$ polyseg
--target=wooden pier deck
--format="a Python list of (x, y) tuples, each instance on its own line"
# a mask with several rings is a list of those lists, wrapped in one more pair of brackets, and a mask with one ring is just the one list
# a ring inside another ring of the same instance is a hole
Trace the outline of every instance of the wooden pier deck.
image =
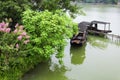
[(98, 34), (102, 34), (106, 36), (109, 36), (113, 38), (119, 38), (120, 40), (120, 35), (113, 34), (109, 34), (105, 33), (92, 30), (88, 30), (88, 32), (92, 32), (96, 34), (97, 33)]

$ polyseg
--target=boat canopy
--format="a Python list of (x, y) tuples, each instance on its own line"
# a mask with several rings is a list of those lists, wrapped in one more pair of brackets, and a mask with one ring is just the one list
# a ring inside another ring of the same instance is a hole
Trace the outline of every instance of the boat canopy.
[(109, 24), (111, 23), (107, 22), (98, 21), (95, 20), (90, 23), (95, 24)]

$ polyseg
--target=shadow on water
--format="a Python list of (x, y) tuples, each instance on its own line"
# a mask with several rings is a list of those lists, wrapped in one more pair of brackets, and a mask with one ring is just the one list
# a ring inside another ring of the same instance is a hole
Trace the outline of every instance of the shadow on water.
[[(53, 65), (55, 66), (50, 66), (49, 63), (42, 63), (38, 65), (32, 70), (25, 74), (27, 75), (23, 76), (22, 80), (68, 80), (64, 75), (66, 71), (65, 66), (58, 67), (60, 66), (56, 64)], [(50, 70), (50, 68), (55, 68), (52, 70)]]
[(71, 63), (75, 65), (80, 64), (82, 64), (84, 62), (85, 56), (85, 50), (86, 44), (82, 45), (84, 46), (71, 46), (70, 50), (71, 58)]

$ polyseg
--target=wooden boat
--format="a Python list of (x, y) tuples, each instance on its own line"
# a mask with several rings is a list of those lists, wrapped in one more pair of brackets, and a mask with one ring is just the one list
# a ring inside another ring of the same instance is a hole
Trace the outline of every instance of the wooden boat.
[(87, 32), (88, 34), (87, 30), (88, 26), (82, 26), (84, 25), (88, 22), (82, 22), (78, 24), (79, 32), (78, 34), (74, 35), (73, 36), (70, 41), (71, 45), (82, 45), (86, 42), (87, 38)]
[[(110, 30), (110, 23), (108, 22), (96, 21), (92, 21), (88, 27), (88, 33), (91, 34), (104, 35), (113, 31)], [(102, 27), (103, 25), (103, 29), (98, 29)]]
[(83, 45), (86, 41), (87, 37), (86, 36), (86, 31), (82, 32), (80, 32), (76, 35), (73, 35), (73, 36), (70, 41), (70, 44), (73, 45)]

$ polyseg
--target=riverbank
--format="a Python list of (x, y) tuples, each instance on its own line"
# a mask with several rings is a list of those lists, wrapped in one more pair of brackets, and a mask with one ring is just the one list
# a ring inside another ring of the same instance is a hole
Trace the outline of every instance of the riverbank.
[(89, 6), (87, 7), (92, 6), (95, 7), (93, 6), (102, 7), (119, 7), (120, 9), (120, 2), (117, 4), (110, 4), (98, 3), (77, 3), (77, 5), (83, 7), (83, 8)]

